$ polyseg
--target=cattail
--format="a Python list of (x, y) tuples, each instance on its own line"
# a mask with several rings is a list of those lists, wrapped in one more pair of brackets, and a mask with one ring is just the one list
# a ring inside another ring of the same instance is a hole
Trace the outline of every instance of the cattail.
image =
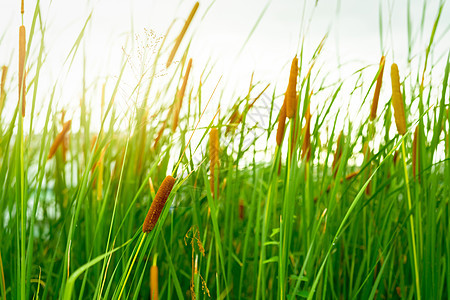
[(394, 62), (391, 67), (391, 72), (392, 94), (392, 103), (394, 110), (394, 115), (398, 133), (402, 135), (406, 134), (406, 122), (403, 99), (400, 88), (400, 83), (398, 66)]
[(24, 12), (24, 0), (22, 0), (21, 3), (21, 13), (23, 16)]
[(298, 59), (296, 55), (292, 61), (290, 72), (289, 81), (288, 86), (286, 92), (286, 116), (289, 118), (293, 118), (297, 111), (297, 97), (296, 88), (297, 84), (298, 68)]
[(25, 114), (25, 91), (26, 93), (25, 84), (25, 67), (26, 45), (26, 37), (25, 28), (22, 24), (19, 29), (19, 104), (22, 99), (22, 115), (24, 118)]
[(188, 63), (185, 75), (183, 81), (182, 86), (178, 92), (176, 98), (174, 116), (174, 120), (172, 126), (172, 132), (175, 132), (176, 128), (178, 124), (179, 116), (182, 104), (182, 102), (185, 92), (190, 72), (192, 65), (192, 59), (190, 59)]
[[(286, 113), (286, 101), (287, 100), (285, 100), (280, 110), (278, 121), (278, 126), (277, 130), (276, 141), (278, 146), (281, 146), (283, 139), (285, 129)], [(286, 95), (285, 98), (286, 99)]]
[(239, 199), (239, 216), (240, 220), (243, 220), (244, 218), (244, 212), (245, 208), (244, 205), (244, 201), (243, 199)]
[[(417, 171), (416, 166), (418, 163), (420, 158), (418, 144), (418, 137), (419, 139), (418, 132), (418, 125), (415, 130), (414, 135), (412, 146), (412, 162), (413, 176), (416, 177), (416, 175)], [(420, 168), (420, 165), (419, 166)]]
[(227, 135), (231, 132), (234, 132), (237, 125), (239, 124), (242, 117), (237, 108), (230, 117), (228, 121), (228, 125), (226, 130), (225, 135)]
[(65, 123), (64, 123), (62, 131), (57, 135), (52, 145), (51, 145), (48, 157), (48, 159), (51, 159), (54, 155), (55, 154), (58, 147), (63, 141), (64, 137), (71, 127), (71, 120), (70, 120)]
[(169, 175), (163, 180), (163, 181), (160, 187), (157, 192), (148, 212), (143, 225), (143, 232), (146, 233), (151, 232), (154, 228), (157, 222), (167, 200), (173, 187), (175, 182), (175, 178)]
[(176, 53), (187, 30), (199, 6), (199, 2), (196, 2), (189, 15), (179, 35), (176, 40), (175, 44), (169, 56), (168, 60), (166, 64), (166, 68), (168, 68), (172, 62)]
[(378, 102), (382, 83), (382, 79), (384, 70), (385, 62), (385, 56), (382, 56), (380, 62), (379, 73), (377, 77), (377, 80), (373, 99), (371, 107), (370, 120), (372, 120), (373, 121), (376, 117)]
[(336, 148), (332, 165), (332, 169), (334, 174), (334, 177), (336, 177), (339, 166), (341, 155), (342, 157), (342, 145), (341, 141), (343, 132), (341, 131), (339, 135), (337, 140), (337, 144)]
[(349, 174), (345, 177), (346, 180), (350, 180), (352, 179), (359, 174), (359, 171), (355, 171)]
[(6, 98), (5, 85), (8, 68), (7, 66), (2, 66), (2, 73), (0, 85), (0, 115), (1, 115), (4, 104)]
[(166, 126), (166, 121), (164, 121), (162, 125), (154, 142), (153, 149), (157, 149), (156, 148), (160, 139), (161, 138)]
[(219, 136), (218, 129), (216, 128), (211, 128), (210, 133), (210, 143), (209, 147), (210, 159), (210, 186), (213, 197), (215, 194), (215, 168), (217, 164), (218, 166), (219, 160), (218, 156), (219, 148)]
[(157, 300), (159, 299), (158, 280), (158, 268), (156, 264), (156, 255), (150, 270), (150, 294), (151, 292), (150, 299), (153, 300)]
[(310, 136), (310, 123), (311, 117), (310, 110), (310, 106), (309, 103), (305, 114), (305, 116), (306, 122), (304, 130), (304, 138), (302, 146), (302, 159), (306, 156), (306, 160), (309, 161), (311, 153)]

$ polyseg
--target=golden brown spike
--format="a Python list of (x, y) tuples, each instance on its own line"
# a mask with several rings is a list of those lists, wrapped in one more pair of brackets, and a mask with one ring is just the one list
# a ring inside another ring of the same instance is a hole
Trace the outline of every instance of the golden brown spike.
[(382, 79), (384, 70), (385, 62), (385, 56), (382, 56), (380, 62), (379, 72), (377, 78), (375, 90), (373, 99), (371, 107), (370, 120), (372, 120), (373, 121), (376, 117), (378, 102), (382, 83)]
[(276, 140), (278, 146), (281, 146), (283, 139), (285, 129), (286, 113), (286, 101), (284, 101), (283, 105), (280, 110), (278, 121), (278, 127), (277, 131)]
[(151, 295), (150, 299), (153, 300), (157, 300), (159, 299), (158, 280), (158, 268), (156, 264), (154, 264), (151, 266), (150, 273), (150, 291)]
[(24, 0), (22, 0), (21, 3), (21, 13), (23, 16), (24, 12)]
[(7, 66), (2, 66), (2, 73), (0, 87), (0, 115), (1, 115), (4, 104), (6, 98), (5, 85), (8, 68)]
[(225, 134), (227, 135), (231, 132), (234, 132), (242, 117), (237, 108), (232, 114), (229, 119), (228, 122), (228, 126), (227, 126)]
[(418, 137), (419, 139), (418, 132), (418, 125), (415, 129), (413, 141), (412, 146), (412, 162), (413, 176), (416, 177), (416, 175), (417, 171), (416, 166), (419, 160)]
[(169, 56), (168, 60), (166, 64), (166, 68), (168, 68), (172, 62), (176, 53), (187, 30), (199, 6), (199, 2), (196, 2), (189, 15), (179, 35), (176, 40), (175, 44)]
[(352, 179), (359, 174), (359, 171), (355, 171), (349, 174), (345, 177), (346, 180), (350, 180)]
[(297, 102), (298, 102), (296, 90), (297, 83), (298, 69), (298, 57), (297, 59), (296, 55), (292, 61), (290, 72), (289, 81), (288, 86), (286, 92), (286, 116), (289, 118), (293, 118), (297, 111)]
[(172, 126), (172, 132), (175, 132), (176, 129), (178, 124), (179, 116), (182, 105), (182, 101), (184, 96), (190, 72), (192, 65), (192, 59), (190, 59), (188, 63), (185, 75), (183, 81), (182, 86), (178, 92), (176, 96), (175, 102), (174, 105), (175, 105), (174, 118)]
[(155, 196), (155, 197), (150, 207), (144, 222), (142, 231), (145, 233), (151, 232), (154, 228), (157, 222), (167, 200), (173, 187), (175, 182), (175, 178), (170, 175), (168, 175), (163, 181)]
[[(219, 136), (218, 129), (216, 128), (211, 128), (210, 133), (210, 143), (209, 147), (210, 159), (210, 185), (211, 191), (214, 197), (216, 195), (215, 182), (215, 169), (217, 165), (218, 167), (219, 161), (218, 153), (219, 151)], [(218, 195), (218, 187), (217, 189), (217, 193)]]
[(19, 29), (19, 75), (19, 80), (18, 84), (19, 88), (19, 104), (22, 99), (22, 115), (24, 118), (25, 114), (25, 91), (26, 93), (25, 84), (25, 67), (26, 45), (26, 37), (25, 28), (22, 24)]
[(48, 157), (48, 159), (51, 159), (54, 155), (55, 154), (58, 147), (63, 141), (64, 137), (71, 127), (71, 120), (70, 120), (65, 123), (64, 123), (62, 131), (57, 135), (52, 145), (51, 145)]
[(404, 107), (403, 99), (400, 88), (400, 83), (398, 66), (394, 62), (391, 67), (391, 72), (392, 94), (392, 104), (394, 109), (394, 113), (395, 121), (398, 133), (402, 135), (406, 134), (406, 121)]

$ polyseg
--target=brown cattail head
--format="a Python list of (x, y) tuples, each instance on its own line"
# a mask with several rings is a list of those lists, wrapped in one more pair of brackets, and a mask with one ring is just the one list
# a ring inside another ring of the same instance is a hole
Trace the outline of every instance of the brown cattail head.
[(150, 299), (153, 300), (158, 300), (159, 298), (158, 279), (158, 268), (156, 264), (154, 264), (151, 266), (150, 273), (150, 291), (151, 295)]
[(286, 116), (289, 118), (293, 118), (297, 111), (297, 97), (296, 88), (297, 84), (298, 68), (298, 59), (296, 55), (292, 61), (290, 72), (289, 81), (288, 86), (286, 92)]
[(168, 60), (166, 64), (166, 68), (168, 68), (172, 62), (176, 53), (187, 30), (199, 6), (199, 2), (196, 2), (189, 15), (182, 29), (175, 42), (175, 44), (169, 56)]
[(417, 164), (418, 164), (420, 158), (418, 145), (419, 145), (418, 141), (419, 137), (419, 130), (418, 132), (419, 127), (417, 126), (415, 129), (413, 141), (412, 146), (412, 162), (413, 176), (416, 177), (417, 172), (418, 168), (420, 170), (420, 168), (421, 167), (417, 168)]
[(394, 62), (391, 67), (391, 72), (392, 94), (392, 103), (394, 110), (394, 115), (398, 133), (402, 135), (406, 134), (406, 121), (404, 107), (403, 99), (400, 88), (400, 83), (398, 66)]
[(281, 146), (283, 139), (285, 129), (286, 113), (286, 97), (285, 95), (285, 100), (280, 110), (278, 121), (278, 126), (277, 130), (276, 141), (278, 146)]
[(176, 96), (175, 102), (174, 105), (175, 106), (174, 113), (174, 117), (172, 127), (172, 132), (175, 132), (176, 129), (178, 124), (179, 116), (182, 105), (182, 101), (184, 96), (187, 84), (187, 83), (192, 65), (192, 59), (190, 59), (188, 63), (185, 75), (183, 81), (182, 86), (178, 92)]
[(8, 69), (8, 67), (6, 66), (2, 66), (2, 73), (0, 85), (0, 116), (2, 111), (6, 97), (5, 87), (6, 77)]
[(157, 192), (148, 212), (143, 225), (143, 232), (146, 233), (151, 232), (154, 228), (157, 222), (167, 200), (173, 187), (175, 182), (175, 178), (170, 175), (168, 175), (163, 181), (160, 187)]
[(226, 129), (225, 135), (227, 135), (230, 133), (235, 131), (237, 125), (240, 123), (242, 116), (238, 110), (237, 108), (236, 108), (230, 117), (228, 121), (228, 125)]
[(59, 145), (62, 144), (64, 137), (71, 127), (71, 120), (70, 120), (65, 123), (64, 123), (62, 131), (57, 135), (52, 145), (51, 145), (48, 157), (48, 159), (51, 159), (54, 155)]
[(25, 85), (25, 67), (26, 45), (26, 37), (25, 28), (22, 24), (19, 29), (19, 79), (18, 85), (19, 87), (19, 104), (21, 100), (22, 102), (22, 115), (24, 118), (25, 114), (25, 90), (26, 92)]
[(240, 220), (244, 220), (245, 207), (244, 206), (244, 201), (243, 199), (239, 199), (239, 216)]
[(384, 70), (385, 62), (385, 56), (382, 56), (380, 62), (379, 72), (377, 78), (375, 90), (373, 99), (371, 107), (370, 120), (372, 120), (373, 121), (376, 117), (378, 102), (382, 83), (382, 79)]
[(210, 186), (213, 196), (216, 195), (215, 184), (215, 167), (218, 166), (219, 160), (218, 156), (219, 148), (219, 136), (218, 129), (216, 128), (211, 128), (210, 133), (210, 143), (209, 147), (210, 159)]
[(345, 177), (346, 180), (350, 180), (352, 179), (359, 174), (359, 170), (358, 170), (356, 171), (355, 171), (349, 174)]
[(310, 106), (309, 103), (305, 114), (306, 123), (304, 129), (304, 138), (302, 146), (302, 159), (306, 156), (306, 160), (309, 161), (311, 153), (310, 138), (310, 123), (311, 117), (310, 110)]

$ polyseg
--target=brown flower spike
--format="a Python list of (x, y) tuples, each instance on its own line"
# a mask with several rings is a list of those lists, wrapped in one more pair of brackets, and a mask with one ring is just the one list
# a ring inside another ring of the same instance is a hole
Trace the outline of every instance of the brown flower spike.
[(167, 200), (170, 194), (175, 182), (175, 178), (170, 175), (168, 175), (163, 181), (160, 187), (157, 192), (148, 212), (143, 224), (143, 228), (142, 229), (144, 233), (148, 233), (153, 230), (157, 222)]
[(394, 110), (394, 115), (398, 133), (402, 135), (406, 134), (406, 121), (404, 107), (403, 99), (400, 88), (400, 83), (398, 66), (394, 62), (391, 67), (391, 72), (392, 94), (392, 103)]

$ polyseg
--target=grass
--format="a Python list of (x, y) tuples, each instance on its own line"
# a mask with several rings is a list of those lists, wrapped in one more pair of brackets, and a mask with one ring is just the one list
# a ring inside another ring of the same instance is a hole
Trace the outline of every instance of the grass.
[[(317, 63), (327, 45), (325, 37), (307, 58), (304, 53), (307, 44), (300, 42), (300, 51), (285, 59), (287, 66), (294, 56), (299, 70), (295, 74), (283, 73), (284, 87), (289, 80), (289, 103), (282, 104), (286, 94), (272, 83), (258, 81), (256, 73), (251, 76), (248, 92), (235, 96), (230, 106), (213, 107), (214, 99), (221, 96), (221, 80), (214, 82), (211, 73), (214, 65), (199, 66), (188, 50), (192, 42), (189, 27), (199, 6), (195, 5), (184, 26), (173, 42), (170, 28), (138, 83), (132, 87), (132, 94), (141, 100), (125, 115), (120, 113), (116, 99), (129, 63), (126, 58), (118, 62), (119, 73), (98, 82), (86, 82), (86, 57), (79, 52), (93, 13), (88, 16), (64, 62), (70, 71), (75, 57), (83, 56), (82, 97), (77, 111), (62, 111), (55, 93), (60, 83), (54, 81), (48, 104), (40, 110), (39, 78), (46, 76), (44, 67), (51, 59), (44, 43), (46, 32), (38, 0), (28, 32), (24, 62), (26, 73), (26, 103), (22, 92), (18, 98), (18, 74), (12, 64), (2, 68), (0, 135), (0, 224), (0, 294), (2, 299), (138, 299), (150, 297), (150, 289), (161, 298), (264, 299), (441, 299), (450, 298), (450, 149), (449, 91), (450, 51), (442, 53), (435, 51), (437, 43), (445, 43), (450, 26), (439, 32), (442, 11), (449, 6), (440, 1), (428, 40), (417, 54), (410, 3), (407, 7), (408, 60), (400, 70), (400, 94), (396, 88), (395, 110), (403, 101), (407, 127), (399, 135), (396, 131), (389, 74), (382, 67), (394, 63), (394, 49), (387, 49), (383, 37), (393, 30), (380, 21), (381, 54), (347, 78), (331, 80), (326, 66)], [(143, 233), (143, 222), (163, 180), (170, 174), (177, 179), (153, 230)], [(354, 85), (351, 95), (360, 95), (359, 110), (348, 111), (340, 105), (340, 99), (351, 96), (341, 87), (349, 82)], [(100, 119), (93, 111), (87, 91), (90, 86), (101, 87), (102, 101)], [(168, 67), (164, 86), (153, 83), (158, 67), (167, 60)], [(255, 122), (255, 114), (265, 100), (270, 114), (261, 122)], [(364, 103), (375, 94), (378, 103), (371, 108)], [(427, 22), (422, 18), (418, 32), (423, 37)], [(60, 145), (53, 154), (55, 138)], [(4, 108), (15, 107), (10, 115)], [(22, 101), (27, 111), (22, 115)], [(99, 131), (92, 130), (99, 121)]]

